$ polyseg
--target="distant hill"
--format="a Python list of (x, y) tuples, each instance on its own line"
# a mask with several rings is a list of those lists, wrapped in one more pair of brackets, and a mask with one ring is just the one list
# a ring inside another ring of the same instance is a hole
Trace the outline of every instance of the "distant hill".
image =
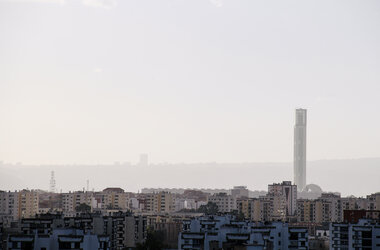
[[(55, 171), (57, 186), (58, 190), (82, 190), (86, 185), (86, 180), (90, 179), (90, 187), (96, 190), (101, 190), (109, 186), (118, 186), (128, 191), (137, 191), (144, 187), (189, 188), (231, 188), (237, 185), (246, 185), (251, 190), (267, 190), (268, 184), (285, 180), (293, 180), (293, 170), (292, 163), (197, 163), (189, 164), (182, 163), (178, 164), (156, 164), (145, 167), (134, 165), (48, 165), (41, 166), (0, 164), (0, 190), (30, 188), (48, 189), (51, 169)], [(317, 184), (325, 191), (335, 191), (340, 192), (344, 195), (350, 195), (361, 196), (380, 191), (380, 158), (365, 158), (361, 159), (327, 160), (309, 161), (307, 169), (307, 183)]]

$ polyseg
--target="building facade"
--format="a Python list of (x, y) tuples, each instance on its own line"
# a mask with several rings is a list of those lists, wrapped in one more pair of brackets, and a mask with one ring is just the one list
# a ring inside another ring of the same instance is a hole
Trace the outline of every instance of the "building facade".
[(346, 250), (367, 249), (380, 249), (380, 224), (371, 220), (364, 219), (359, 221), (359, 222), (354, 224), (342, 223), (330, 223), (330, 249), (335, 250), (348, 249)]
[(308, 249), (308, 233), (307, 229), (303, 228), (290, 227), (287, 223), (277, 222), (263, 224), (245, 221), (237, 221), (235, 217), (227, 215), (225, 216), (206, 216), (193, 219), (189, 221), (185, 221), (183, 225), (183, 230), (178, 239), (178, 249), (248, 249), (252, 250), (275, 249)]

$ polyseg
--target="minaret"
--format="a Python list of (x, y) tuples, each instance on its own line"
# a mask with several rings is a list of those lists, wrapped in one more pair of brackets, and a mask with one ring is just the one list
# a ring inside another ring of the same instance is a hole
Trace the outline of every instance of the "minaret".
[(54, 175), (54, 171), (51, 171), (50, 187), (50, 190), (48, 190), (52, 193), (55, 193), (56, 191), (56, 183)]
[(298, 191), (302, 191), (306, 185), (306, 137), (307, 115), (307, 109), (296, 109), (295, 117), (294, 136), (294, 182), (297, 187)]

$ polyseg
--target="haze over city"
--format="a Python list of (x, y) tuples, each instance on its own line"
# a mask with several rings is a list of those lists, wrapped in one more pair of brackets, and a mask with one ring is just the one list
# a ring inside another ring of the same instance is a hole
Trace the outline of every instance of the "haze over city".
[(380, 249), (380, 1), (334, 0), (82, 0), (0, 0), (0, 250), (95, 250), (172, 250), (176, 249), (231, 250), (301, 250)]
[[(21, 188), (20, 183), (29, 183), (31, 188), (36, 188), (36, 183), (24, 181), (35, 173), (47, 180), (51, 169), (56, 171), (58, 182), (64, 190), (69, 190), (74, 169), (78, 179), (74, 188), (79, 190), (86, 179), (91, 179), (93, 186), (101, 188), (116, 173), (106, 173), (103, 178), (91, 177), (89, 166), (80, 170), (66, 166), (64, 172), (54, 165), (112, 165), (116, 162), (134, 162), (142, 152), (149, 154), (149, 161), (161, 165), (152, 167), (151, 171), (161, 173), (167, 184), (191, 186), (191, 182), (169, 182), (179, 174), (180, 165), (203, 163), (189, 172), (215, 172), (214, 167), (207, 168), (209, 162), (225, 163), (231, 168), (224, 174), (219, 168), (217, 174), (222, 179), (235, 176), (229, 185), (239, 184), (239, 171), (233, 171), (234, 164), (246, 163), (247, 173), (255, 177), (255, 184), (241, 179), (247, 186), (263, 190), (276, 172), (279, 179), (292, 179), (294, 109), (300, 107), (309, 109), (307, 155), (311, 165), (324, 167), (310, 167), (308, 181), (323, 184), (331, 191), (362, 195), (379, 189), (379, 178), (380, 118), (377, 114), (380, 106), (379, 64), (380, 48), (379, 14), (380, 6), (379, 1), (285, 1), (178, 1), (172, 0), (150, 1), (25, 1), (1, 0), (0, 5), (0, 87), (0, 158), (5, 165), (23, 163), (24, 167), (14, 166), (2, 169), (2, 188), (12, 189)], [(149, 174), (135, 183), (127, 178), (124, 185), (136, 191), (147, 186), (160, 186), (154, 174)], [(334, 171), (337, 159), (343, 161), (353, 159), (354, 164), (346, 164), (345, 171), (352, 174), (342, 179), (340, 171)], [(359, 176), (370, 179), (361, 186), (362, 190), (351, 188), (346, 178), (354, 180)], [(221, 186), (201, 178), (195, 187)], [(140, 169), (125, 167), (125, 174), (138, 174)], [(30, 165), (44, 165), (39, 171)], [(330, 175), (335, 181), (326, 181)], [(166, 167), (167, 162), (175, 164)]]
[(379, 64), (380, 48), (379, 14), (380, 5), (378, 1), (235, 1), (230, 0), (218, 1), (199, 0), (191, 1), (168, 0), (150, 1), (75, 1), (1, 0), (0, 5), (0, 145), (0, 159), (5, 162), (31, 164), (102, 164), (134, 160), (141, 153), (148, 153), (152, 162), (291, 162), (293, 158), (293, 138), (294, 108), (308, 108), (308, 160), (369, 158), (379, 156), (380, 140), (378, 111), (380, 106)]

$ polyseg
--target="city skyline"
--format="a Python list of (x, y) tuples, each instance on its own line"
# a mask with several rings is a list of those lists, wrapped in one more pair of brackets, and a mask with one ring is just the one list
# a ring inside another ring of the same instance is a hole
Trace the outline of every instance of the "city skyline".
[(0, 0), (0, 250), (58, 250), (62, 249), (101, 250), (163, 250), (184, 249), (275, 250), (380, 249), (380, 115), (380, 0), (333, 0), (134, 0)]

